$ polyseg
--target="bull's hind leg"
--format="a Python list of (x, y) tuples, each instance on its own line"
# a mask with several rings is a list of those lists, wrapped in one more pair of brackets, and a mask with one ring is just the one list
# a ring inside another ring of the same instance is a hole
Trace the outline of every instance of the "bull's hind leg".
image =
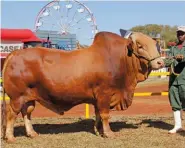
[(39, 135), (34, 131), (31, 121), (31, 114), (35, 107), (35, 101), (30, 101), (26, 103), (25, 103), (22, 108), (21, 111), (25, 124), (26, 132), (28, 137), (34, 138), (35, 137)]
[(15, 100), (10, 99), (10, 103), (6, 105), (6, 127), (5, 138), (9, 144), (10, 143), (11, 143), (15, 141), (14, 132), (14, 124), (17, 117), (20, 112), (22, 105), (21, 101), (19, 99), (15, 99)]
[(100, 114), (97, 107), (95, 105), (95, 116), (96, 114), (95, 119), (96, 117), (94, 125), (94, 131), (97, 136), (101, 135), (102, 134), (103, 134), (102, 124)]

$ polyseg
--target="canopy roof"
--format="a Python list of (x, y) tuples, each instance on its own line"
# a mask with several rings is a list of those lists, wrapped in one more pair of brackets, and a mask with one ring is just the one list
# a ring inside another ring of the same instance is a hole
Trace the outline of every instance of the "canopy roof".
[(2, 28), (1, 31), (1, 40), (4, 40), (11, 41), (9, 40), (13, 41), (11, 40), (16, 41), (20, 41), (24, 43), (25, 42), (29, 42), (36, 41), (41, 42), (41, 40), (37, 37), (35, 35), (31, 30), (27, 29), (6, 29)]

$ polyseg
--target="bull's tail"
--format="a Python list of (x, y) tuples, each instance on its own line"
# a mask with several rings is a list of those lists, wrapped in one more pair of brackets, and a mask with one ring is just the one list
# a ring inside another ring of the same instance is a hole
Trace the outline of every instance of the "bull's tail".
[(2, 93), (2, 97), (3, 99), (1, 101), (1, 134), (0, 136), (4, 138), (5, 138), (6, 124), (7, 120), (6, 122), (6, 107), (5, 92), (5, 86), (4, 88), (5, 80), (4, 82), (5, 78), (4, 80), (5, 75), (5, 71), (7, 67), (8, 62), (11, 58), (12, 57), (14, 52), (10, 53), (6, 58), (2, 69), (2, 88), (3, 92)]
[(3, 99), (1, 101), (1, 135), (2, 133), (1, 137), (4, 138), (5, 138), (6, 124), (6, 105), (5, 94), (5, 90), (3, 87), (2, 97)]

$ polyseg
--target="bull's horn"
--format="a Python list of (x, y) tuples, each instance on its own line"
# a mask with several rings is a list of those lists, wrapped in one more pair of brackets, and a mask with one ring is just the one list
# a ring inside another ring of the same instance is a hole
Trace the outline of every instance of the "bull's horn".
[(120, 30), (121, 36), (127, 39), (129, 38), (132, 33), (132, 32), (127, 30), (121, 29)]

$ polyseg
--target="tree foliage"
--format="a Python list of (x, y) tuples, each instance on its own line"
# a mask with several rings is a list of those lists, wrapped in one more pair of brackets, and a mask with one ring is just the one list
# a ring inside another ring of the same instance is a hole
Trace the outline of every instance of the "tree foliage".
[(130, 29), (132, 31), (137, 32), (141, 32), (148, 35), (152, 37), (155, 37), (160, 36), (161, 40), (164, 40), (165, 41), (165, 45), (168, 45), (169, 42), (177, 42), (176, 34), (177, 26), (162, 25), (152, 24), (148, 24), (143, 26), (139, 25), (141, 26), (136, 26)]

